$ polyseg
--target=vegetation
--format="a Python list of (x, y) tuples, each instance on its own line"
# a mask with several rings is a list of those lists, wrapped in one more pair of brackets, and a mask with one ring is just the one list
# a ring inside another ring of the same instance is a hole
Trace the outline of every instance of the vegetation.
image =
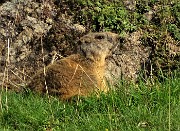
[[(161, 1), (155, 0), (145, 1), (147, 0), (138, 1), (134, 2), (130, 0), (128, 4), (125, 0), (121, 1), (115, 0), (86, 0), (88, 1), (82, 0), (77, 0), (73, 1), (69, 0), (64, 0), (59, 3), (60, 6), (64, 6), (64, 8), (62, 8), (61, 12), (67, 12), (68, 14), (73, 16), (74, 23), (75, 22), (77, 22), (86, 26), (90, 30), (97, 31), (110, 30), (119, 33), (121, 33), (125, 31), (127, 32), (131, 32), (137, 30), (137, 29), (147, 25), (157, 26), (159, 30), (166, 29), (167, 29), (173, 34), (175, 38), (179, 40), (180, 38), (179, 36), (178, 38), (179, 30), (180, 18), (179, 14), (180, 10), (180, 3), (174, 0), (170, 2), (168, 2), (165, 0)], [(148, 19), (147, 12), (152, 11), (152, 17)]]
[(174, 77), (166, 79), (161, 83), (157, 81), (154, 85), (151, 86), (141, 82), (137, 85), (132, 84), (128, 84), (122, 81), (118, 83), (118, 87), (116, 91), (112, 91), (106, 95), (104, 93), (98, 98), (94, 96), (87, 98), (74, 98), (69, 102), (60, 102), (57, 98), (45, 96), (44, 97), (36, 95), (30, 92), (19, 94), (12, 92), (2, 92), (2, 98), (0, 120), (0, 126), (1, 130), (45, 130), (49, 129), (58, 130), (69, 130), (67, 131), (76, 130), (97, 130), (112, 131), (121, 129), (122, 130), (143, 130), (154, 130), (165, 131), (170, 129), (173, 130), (179, 130), (180, 128), (179, 121), (180, 123), (180, 114), (179, 110), (180, 106), (180, 82), (180, 77), (176, 75)]
[[(59, 12), (66, 13), (72, 16), (74, 23), (84, 24), (88, 31), (112, 31), (118, 33), (123, 36), (127, 33), (133, 32), (139, 30), (144, 30), (144, 35), (142, 38), (142, 44), (150, 46), (153, 50), (150, 57), (151, 65), (154, 70), (150, 69), (157, 76), (153, 83), (149, 84), (141, 81), (137, 84), (131, 84), (120, 80), (115, 91), (111, 91), (107, 94), (102, 94), (98, 98), (94, 96), (86, 98), (74, 98), (68, 102), (61, 102), (58, 98), (49, 96), (41, 96), (29, 91), (21, 93), (9, 92), (4, 90), (0, 91), (0, 130), (65, 130), (69, 131), (74, 130), (83, 130), (94, 131), (99, 130), (110, 131), (119, 130), (126, 131), (137, 130), (137, 131), (154, 130), (164, 131), (171, 130), (180, 130), (180, 93), (180, 77), (179, 73), (180, 61), (180, 54), (171, 54), (169, 45), (175, 49), (173, 50), (178, 50), (180, 37), (180, 2), (173, 0), (171, 2), (155, 0), (145, 1), (147, 0), (137, 1), (135, 7), (132, 3), (132, 8), (127, 8), (125, 1), (113, 0), (63, 0), (56, 3), (57, 6), (61, 7)], [(148, 19), (147, 14), (152, 11), (155, 12), (151, 20)], [(178, 72), (172, 73), (174, 69)]]

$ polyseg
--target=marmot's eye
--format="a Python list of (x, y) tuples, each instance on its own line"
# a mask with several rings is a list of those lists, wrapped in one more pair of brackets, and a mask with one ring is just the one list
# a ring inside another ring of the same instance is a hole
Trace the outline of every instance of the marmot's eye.
[(84, 41), (85, 44), (90, 43), (88, 41)]
[(97, 35), (99, 36), (95, 36), (95, 39), (104, 39), (106, 37), (102, 35)]

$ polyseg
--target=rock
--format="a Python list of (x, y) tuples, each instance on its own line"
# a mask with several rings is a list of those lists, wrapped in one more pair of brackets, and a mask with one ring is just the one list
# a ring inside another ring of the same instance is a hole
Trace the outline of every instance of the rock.
[[(28, 60), (33, 53), (37, 52), (37, 48), (38, 44), (36, 45), (37, 41), (41, 38), (48, 33), (51, 28), (53, 23), (50, 22), (46, 23), (46, 18), (47, 20), (48, 21), (54, 17), (55, 11), (52, 6), (54, 5), (48, 3), (42, 4), (43, 3), (34, 2), (31, 0), (24, 1), (14, 0), (12, 1), (3, 3), (0, 7), (0, 45), (1, 49), (0, 50), (0, 73), (4, 72), (5, 66), (9, 68), (8, 69), (9, 73), (8, 74), (9, 80), (6, 80), (6, 83), (13, 83), (12, 86), (17, 86), (23, 82), (21, 79), (24, 78), (24, 75), (29, 75), (29, 72), (32, 72), (31, 68), (34, 67), (38, 67), (33, 62)], [(45, 7), (47, 12), (48, 9), (50, 9), (48, 16), (47, 15), (42, 13), (45, 11)], [(39, 56), (37, 54), (36, 58), (32, 58), (37, 60), (38, 61)], [(20, 72), (25, 69), (25, 70), (24, 74), (20, 73)], [(9, 55), (9, 60), (8, 58)]]
[(143, 64), (148, 60), (150, 53), (151, 49), (142, 45), (140, 39), (142, 35), (140, 31), (136, 32), (135, 32), (126, 37), (125, 42), (120, 44), (117, 49), (113, 52), (113, 55), (106, 60), (107, 65), (105, 75), (107, 79), (112, 85), (116, 84), (121, 78), (132, 81), (136, 81), (140, 71), (141, 71), (142, 67)]

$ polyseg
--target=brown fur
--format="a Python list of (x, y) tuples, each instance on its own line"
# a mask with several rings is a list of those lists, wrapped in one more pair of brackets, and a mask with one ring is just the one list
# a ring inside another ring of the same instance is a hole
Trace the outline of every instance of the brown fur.
[(107, 32), (103, 33), (91, 33), (87, 35), (86, 35), (80, 39), (81, 43), (78, 54), (75, 54), (68, 57), (62, 59), (52, 64), (51, 64), (45, 68), (45, 75), (44, 73), (44, 69), (40, 70), (33, 78), (31, 82), (29, 83), (28, 87), (33, 90), (40, 93), (45, 93), (48, 89), (48, 93), (53, 95), (57, 95), (62, 99), (68, 99), (72, 97), (77, 95), (82, 96), (87, 96), (92, 93), (95, 92), (102, 92), (100, 91), (107, 92), (108, 90), (104, 78), (105, 63), (105, 59), (110, 53), (113, 48), (117, 42), (118, 35), (113, 33)]

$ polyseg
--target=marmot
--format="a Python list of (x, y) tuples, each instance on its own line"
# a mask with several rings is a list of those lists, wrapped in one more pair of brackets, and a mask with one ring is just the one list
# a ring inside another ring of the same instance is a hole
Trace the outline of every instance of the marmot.
[(60, 99), (65, 100), (70, 98), (74, 96), (87, 96), (94, 92), (100, 93), (98, 92), (105, 92), (109, 91), (104, 78), (105, 66), (105, 59), (111, 52), (118, 43), (119, 36), (117, 34), (109, 32), (101, 32), (99, 33), (90, 33), (84, 36), (80, 40), (80, 45), (78, 49), (78, 53), (59, 60), (45, 67), (45, 71), (44, 69), (39, 70), (33, 77), (28, 86), (31, 89), (37, 92), (42, 93), (48, 92), (51, 95), (57, 95)]

